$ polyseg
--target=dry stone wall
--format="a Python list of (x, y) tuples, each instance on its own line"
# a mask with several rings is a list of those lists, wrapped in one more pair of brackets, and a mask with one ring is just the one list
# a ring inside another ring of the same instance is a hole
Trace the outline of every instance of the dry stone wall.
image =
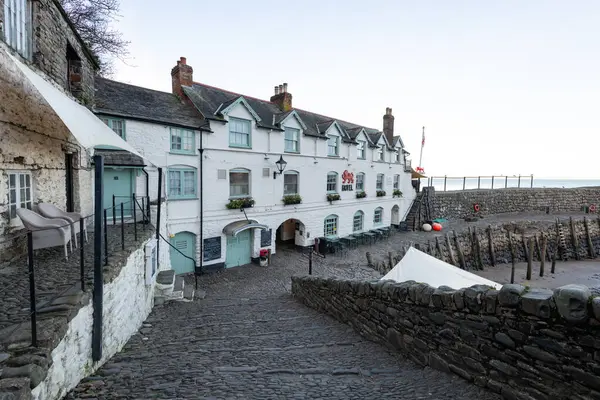
[(531, 289), (518, 285), (505, 285), (499, 291), (480, 285), (458, 290), (442, 287), (436, 289), (425, 284), (412, 281), (401, 283), (390, 281), (365, 282), (309, 277), (292, 277), (292, 294), (307, 306), (326, 313), (351, 326), (365, 337), (400, 352), (417, 363), (454, 374), (497, 393), (508, 399), (600, 399), (600, 297), (592, 297), (589, 289), (583, 286), (571, 285), (552, 290)]
[(478, 204), (480, 208), (479, 214), (487, 215), (507, 213), (548, 211), (552, 213), (559, 213), (580, 212), (584, 206), (596, 205), (600, 207), (600, 187), (567, 189), (557, 188), (534, 188), (522, 189), (516, 188), (485, 190), (473, 190), (442, 192), (436, 192), (433, 201), (434, 214), (435, 218), (460, 219), (474, 215), (474, 204)]

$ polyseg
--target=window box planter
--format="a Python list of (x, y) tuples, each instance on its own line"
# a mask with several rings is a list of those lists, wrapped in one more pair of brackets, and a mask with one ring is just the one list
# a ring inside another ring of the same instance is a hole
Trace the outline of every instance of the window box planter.
[(288, 195), (284, 196), (282, 200), (285, 206), (286, 205), (291, 205), (300, 204), (302, 201), (302, 199), (300, 195), (296, 194), (292, 195)]
[(394, 189), (393, 193), (393, 197), (402, 197), (403, 195), (403, 193), (398, 189)]
[(386, 196), (386, 192), (383, 190), (378, 190), (376, 194), (377, 197), (382, 197)]
[(235, 209), (250, 208), (254, 206), (255, 202), (252, 198), (249, 197), (247, 198), (230, 199), (229, 203), (226, 204), (226, 208), (229, 209)]
[(341, 199), (340, 195), (336, 193), (331, 193), (333, 194), (327, 194), (327, 201), (331, 202), (336, 201)]
[(363, 191), (364, 192), (357, 192), (356, 194), (356, 198), (358, 199), (362, 198), (366, 198), (367, 197), (367, 193)]

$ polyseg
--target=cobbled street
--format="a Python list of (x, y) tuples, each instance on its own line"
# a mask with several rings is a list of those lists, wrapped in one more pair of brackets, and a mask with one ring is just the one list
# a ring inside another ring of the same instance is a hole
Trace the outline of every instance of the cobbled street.
[[(500, 399), (495, 395), (454, 376), (426, 368), (422, 368), (379, 345), (365, 340), (350, 328), (295, 301), (290, 294), (290, 275), (307, 274), (307, 257), (292, 250), (280, 250), (269, 267), (248, 266), (228, 270), (200, 278), (200, 288), (207, 298), (190, 302), (172, 302), (156, 307), (142, 328), (117, 355), (69, 394), (66, 399), (360, 399)], [(315, 262), (313, 274), (368, 280), (380, 278), (378, 273), (366, 267), (340, 267), (326, 259)]]

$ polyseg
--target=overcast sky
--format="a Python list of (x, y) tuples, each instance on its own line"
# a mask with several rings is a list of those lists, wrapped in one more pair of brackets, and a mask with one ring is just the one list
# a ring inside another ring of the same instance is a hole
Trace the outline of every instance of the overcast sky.
[(194, 69), (194, 81), (269, 100), (275, 84), (287, 82), (296, 107), (371, 127), (381, 129), (385, 107), (393, 107), (396, 134), (400, 134), (413, 157), (413, 166), (418, 164), (422, 126), (427, 127), (423, 166), (429, 175), (532, 174), (541, 177), (600, 177), (600, 50), (600, 0), (563, 0), (422, 0), (268, 1), (264, 0), (212, 2), (198, 1), (123, 0), (119, 28), (131, 43), (129, 65), (118, 63), (114, 79), (163, 91), (171, 91), (170, 71), (180, 56), (185, 56)]

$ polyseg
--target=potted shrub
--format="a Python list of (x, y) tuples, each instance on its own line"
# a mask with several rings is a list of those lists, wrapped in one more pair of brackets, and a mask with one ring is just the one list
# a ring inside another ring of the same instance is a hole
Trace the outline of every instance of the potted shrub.
[(330, 203), (331, 202), (335, 201), (340, 200), (340, 195), (336, 193), (331, 193), (333, 194), (327, 194), (327, 199)]
[(378, 190), (376, 194), (377, 197), (382, 197), (386, 196), (386, 192), (383, 190)]
[(398, 189), (394, 189), (393, 193), (393, 197), (402, 197), (403, 193)]
[(248, 197), (244, 198), (230, 199), (229, 203), (226, 204), (226, 208), (228, 209), (232, 209), (251, 208), (255, 203), (255, 202), (252, 198)]
[(301, 196), (297, 194), (292, 194), (294, 195), (288, 195), (284, 196), (282, 200), (285, 206), (286, 205), (290, 205), (299, 204), (303, 201), (302, 200)]
[(356, 193), (356, 198), (358, 199), (362, 198), (366, 198), (367, 197), (367, 193), (363, 191), (359, 192)]

